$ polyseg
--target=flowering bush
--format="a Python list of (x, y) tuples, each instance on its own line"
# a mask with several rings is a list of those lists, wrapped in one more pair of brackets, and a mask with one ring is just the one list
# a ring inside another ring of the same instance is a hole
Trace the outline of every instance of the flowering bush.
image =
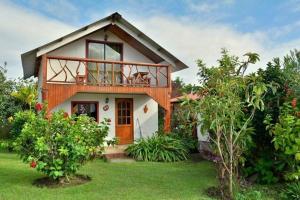
[(17, 140), (18, 151), (23, 161), (29, 164), (30, 168), (35, 168), (55, 180), (64, 179), (69, 180), (68, 176), (75, 174), (78, 169), (89, 160), (93, 159), (96, 155), (102, 152), (104, 139), (107, 135), (108, 131), (108, 127), (106, 122), (102, 122), (101, 124), (96, 123), (93, 119), (85, 115), (68, 117), (63, 111), (55, 112), (50, 116), (45, 114), (44, 110), (40, 110), (40, 108), (45, 109), (42, 107), (36, 106), (37, 110), (42, 111), (37, 114), (34, 114), (31, 120), (25, 124), (20, 135)]

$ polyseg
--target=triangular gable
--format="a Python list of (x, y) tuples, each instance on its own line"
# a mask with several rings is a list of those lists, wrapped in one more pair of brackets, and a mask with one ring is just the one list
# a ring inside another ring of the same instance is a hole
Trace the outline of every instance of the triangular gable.
[(125, 41), (132, 44), (131, 45), (135, 48), (140, 51), (141, 51), (157, 63), (165, 61), (173, 66), (172, 72), (177, 71), (187, 68), (185, 64), (174, 56), (143, 33), (131, 24), (126, 20), (118, 13), (115, 13), (111, 15), (98, 21), (84, 27), (69, 34), (35, 49), (21, 55), (22, 59), (22, 63), (24, 74), (24, 78), (27, 78), (33, 75), (35, 75), (37, 58), (44, 54), (48, 53), (63, 46), (81, 38), (103, 28), (108, 27), (110, 31)]

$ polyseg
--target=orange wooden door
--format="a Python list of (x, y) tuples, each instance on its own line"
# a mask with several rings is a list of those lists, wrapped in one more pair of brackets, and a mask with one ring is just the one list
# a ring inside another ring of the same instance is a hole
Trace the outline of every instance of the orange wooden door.
[(119, 144), (128, 144), (133, 143), (133, 138), (134, 140), (133, 133), (133, 100), (128, 98), (124, 98), (122, 99), (116, 99), (116, 123), (115, 121), (116, 127), (116, 135), (119, 139)]

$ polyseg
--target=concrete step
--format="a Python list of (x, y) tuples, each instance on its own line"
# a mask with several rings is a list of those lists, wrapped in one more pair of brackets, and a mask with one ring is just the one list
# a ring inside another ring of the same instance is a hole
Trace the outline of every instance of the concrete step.
[(124, 158), (128, 158), (125, 152), (125, 149), (129, 146), (127, 145), (114, 145), (116, 146), (111, 146), (105, 147), (103, 155), (104, 157), (105, 158), (109, 160), (110, 159)]

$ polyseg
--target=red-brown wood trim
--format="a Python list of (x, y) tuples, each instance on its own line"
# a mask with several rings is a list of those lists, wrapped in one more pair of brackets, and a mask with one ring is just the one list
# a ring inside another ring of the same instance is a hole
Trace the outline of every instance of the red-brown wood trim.
[(74, 104), (78, 104), (82, 103), (83, 104), (96, 104), (96, 108), (97, 116), (96, 122), (100, 123), (99, 122), (99, 102), (97, 101), (71, 101), (71, 114), (75, 114), (73, 112), (73, 106)]

